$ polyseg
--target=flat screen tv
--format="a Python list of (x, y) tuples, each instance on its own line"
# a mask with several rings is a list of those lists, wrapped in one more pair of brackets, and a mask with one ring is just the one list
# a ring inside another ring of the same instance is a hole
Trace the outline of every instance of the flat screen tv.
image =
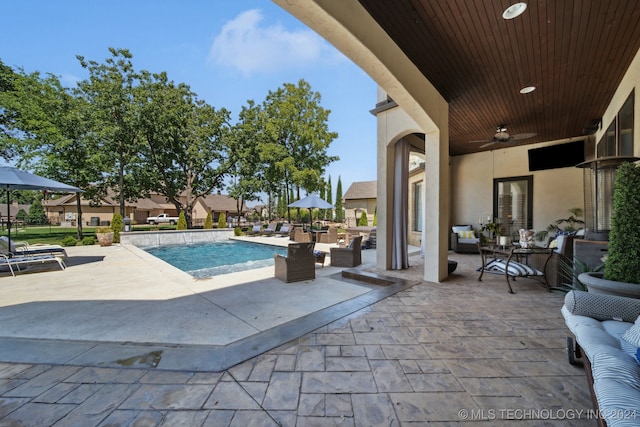
[(571, 142), (532, 149), (528, 150), (529, 171), (536, 171), (561, 168), (570, 167), (574, 167), (578, 164), (585, 161), (585, 140)]

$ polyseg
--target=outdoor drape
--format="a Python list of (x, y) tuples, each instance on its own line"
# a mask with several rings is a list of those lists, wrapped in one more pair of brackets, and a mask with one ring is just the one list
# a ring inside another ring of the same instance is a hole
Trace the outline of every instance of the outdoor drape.
[(396, 270), (409, 268), (408, 259), (408, 173), (409, 154), (410, 148), (409, 143), (406, 139), (402, 139), (397, 142), (395, 147), (394, 170), (393, 214), (392, 229), (392, 250), (391, 269)]

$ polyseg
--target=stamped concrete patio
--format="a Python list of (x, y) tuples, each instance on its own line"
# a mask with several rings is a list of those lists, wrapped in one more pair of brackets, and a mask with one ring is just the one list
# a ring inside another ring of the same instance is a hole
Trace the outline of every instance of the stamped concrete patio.
[[(365, 272), (397, 278), (382, 286), (342, 279), (339, 269), (318, 266), (316, 281), (293, 284), (276, 283), (269, 268), (198, 281), (134, 248), (123, 246), (104, 247), (71, 247), (68, 269), (0, 278), (0, 425), (106, 426), (111, 425), (260, 426), (493, 425), (594, 425), (584, 371), (568, 364), (566, 354), (566, 330), (560, 311), (562, 296), (547, 292), (534, 281), (518, 280), (511, 295), (502, 276), (487, 275), (477, 282), (478, 255), (450, 255), (460, 263), (457, 270), (445, 283), (423, 282), (420, 256), (412, 256), (410, 269), (398, 272), (378, 271), (373, 267), (374, 251), (365, 251)], [(262, 292), (264, 305), (249, 302)], [(220, 370), (216, 368), (237, 359), (242, 361)]]

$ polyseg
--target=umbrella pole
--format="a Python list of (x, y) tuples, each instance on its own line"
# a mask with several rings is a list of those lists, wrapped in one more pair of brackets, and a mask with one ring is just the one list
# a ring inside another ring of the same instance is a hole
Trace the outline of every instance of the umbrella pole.
[(8, 238), (8, 242), (9, 252), (11, 249), (11, 232), (10, 211), (10, 204), (9, 185), (7, 185), (6, 190), (7, 215), (7, 226)]

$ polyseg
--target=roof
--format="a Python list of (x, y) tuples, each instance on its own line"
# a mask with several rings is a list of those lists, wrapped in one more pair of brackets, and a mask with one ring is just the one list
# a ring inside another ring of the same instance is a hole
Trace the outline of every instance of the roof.
[[(211, 194), (204, 197), (204, 202), (208, 207), (214, 211), (237, 212), (237, 208), (236, 199), (233, 198), (227, 195), (219, 194)], [(243, 206), (241, 212), (247, 212), (248, 209), (245, 203)]]
[(365, 181), (361, 182), (353, 182), (350, 186), (346, 192), (343, 197), (345, 200), (364, 199), (373, 199), (377, 198), (377, 181)]
[[(579, 137), (589, 134), (589, 126), (602, 117), (629, 66), (640, 48), (640, 6), (633, 0), (530, 1), (522, 15), (510, 20), (502, 19), (502, 13), (514, 2), (481, 0), (358, 0), (362, 6), (434, 86), (449, 104), (449, 135), (451, 156), (492, 149), (496, 145), (480, 148), (492, 139), (498, 125), (505, 124), (510, 135), (536, 133), (535, 137), (503, 143), (499, 147), (536, 143)], [(525, 95), (519, 92), (527, 86), (535, 86), (536, 90)], [(604, 129), (610, 124), (602, 123)]]

